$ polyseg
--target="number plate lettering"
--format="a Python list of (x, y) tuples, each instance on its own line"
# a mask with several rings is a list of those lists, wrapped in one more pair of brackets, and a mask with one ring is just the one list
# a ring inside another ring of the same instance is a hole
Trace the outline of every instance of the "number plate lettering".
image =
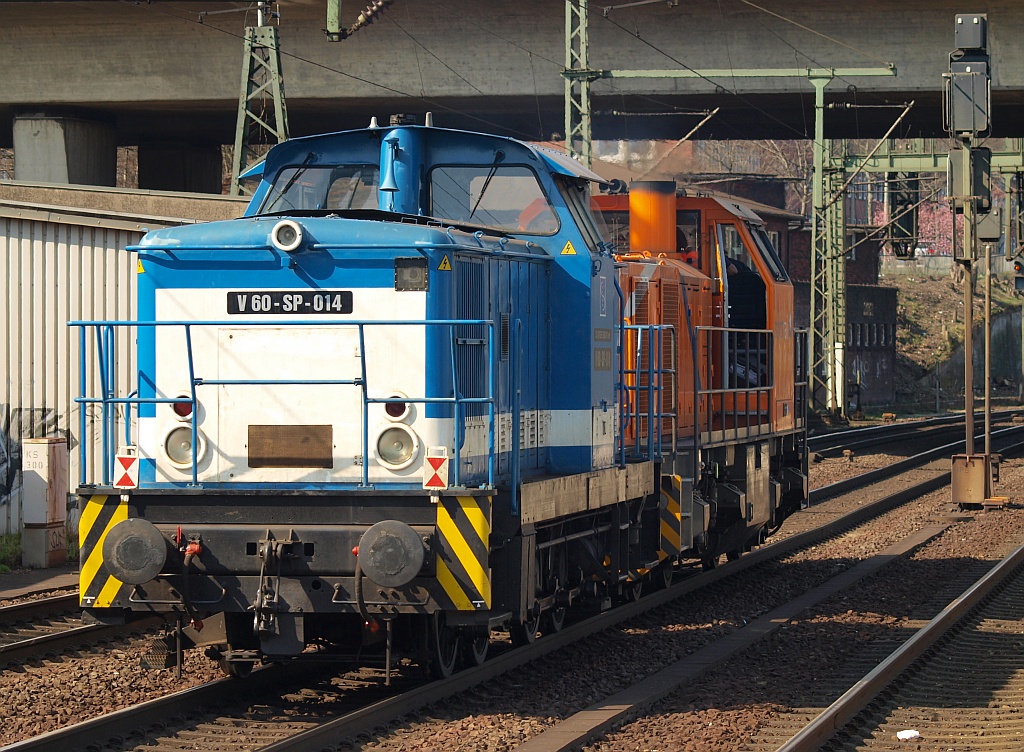
[(350, 314), (353, 310), (353, 293), (347, 290), (307, 290), (285, 291), (233, 291), (227, 293), (227, 314)]

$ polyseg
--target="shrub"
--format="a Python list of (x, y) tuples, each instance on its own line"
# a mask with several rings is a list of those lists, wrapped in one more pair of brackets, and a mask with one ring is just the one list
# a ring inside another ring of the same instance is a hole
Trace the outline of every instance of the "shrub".
[(66, 543), (66, 554), (68, 562), (74, 562), (79, 560), (79, 540), (77, 534), (73, 534), (69, 531), (67, 534)]
[(16, 568), (21, 566), (21, 559), (22, 551), (20, 534), (9, 533), (0, 536), (0, 566), (7, 567), (6, 571), (10, 571), (11, 568)]

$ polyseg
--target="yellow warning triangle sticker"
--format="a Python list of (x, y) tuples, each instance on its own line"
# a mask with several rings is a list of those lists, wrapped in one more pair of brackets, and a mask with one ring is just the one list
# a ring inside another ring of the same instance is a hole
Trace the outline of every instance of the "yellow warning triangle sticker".
[(445, 254), (442, 259), (437, 269), (440, 271), (451, 271), (452, 267), (447, 254)]
[(576, 255), (576, 251), (571, 242), (572, 241), (567, 241), (561, 252), (561, 255)]
[(141, 259), (140, 258), (137, 262), (137, 273), (140, 274), (145, 273), (145, 271), (141, 261)]

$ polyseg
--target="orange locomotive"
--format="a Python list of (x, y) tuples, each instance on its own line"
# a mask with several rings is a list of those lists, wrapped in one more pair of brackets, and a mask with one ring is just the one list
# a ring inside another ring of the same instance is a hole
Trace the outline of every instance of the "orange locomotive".
[[(730, 198), (678, 195), (672, 181), (633, 182), (628, 194), (596, 195), (593, 199), (617, 245), (626, 324), (624, 375), (626, 382), (625, 434), (629, 440), (667, 458), (663, 476), (663, 556), (699, 557), (706, 567), (713, 566), (723, 552), (731, 558), (759, 543), (790, 514), (806, 504), (806, 334), (793, 327), (793, 287), (759, 217), (745, 205)], [(669, 511), (677, 509), (681, 524), (677, 525)], [(682, 533), (676, 550), (674, 531)]]

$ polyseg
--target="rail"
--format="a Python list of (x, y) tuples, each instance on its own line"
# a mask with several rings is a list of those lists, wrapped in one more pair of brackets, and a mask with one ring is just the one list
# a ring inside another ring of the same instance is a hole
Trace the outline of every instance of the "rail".
[[(125, 406), (126, 437), (130, 440), (130, 413), (132, 405), (179, 403), (185, 401), (180, 397), (141, 397), (139, 384), (124, 397), (118, 397), (115, 376), (115, 329), (180, 327), (184, 330), (190, 389), (192, 442), (191, 451), (191, 485), (198, 488), (198, 406), (197, 389), (202, 386), (244, 385), (257, 386), (293, 385), (306, 386), (351, 386), (360, 388), (362, 420), (362, 464), (361, 487), (369, 487), (369, 405), (397, 402), (423, 404), (453, 404), (455, 456), (452, 486), (461, 487), (461, 450), (465, 439), (464, 410), (469, 404), (486, 404), (488, 409), (488, 437), (487, 488), (495, 486), (495, 394), (497, 390), (497, 374), (495, 366), (495, 323), (489, 320), (475, 319), (444, 319), (438, 320), (347, 321), (342, 323), (311, 320), (273, 321), (230, 321), (231, 327), (302, 327), (358, 329), (360, 371), (358, 375), (345, 379), (210, 379), (197, 376), (192, 340), (193, 329), (205, 327), (222, 327), (229, 323), (222, 320), (202, 321), (69, 321), (68, 325), (79, 329), (80, 358), (79, 371), (81, 396), (74, 400), (80, 407), (80, 431), (84, 438), (87, 428), (86, 405), (101, 405), (101, 457), (103, 485), (110, 485), (114, 473), (117, 406)], [(370, 327), (413, 326), (447, 328), (453, 389), (452, 397), (370, 397), (367, 381), (366, 332)], [(466, 325), (487, 326), (487, 395), (470, 397), (460, 395), (457, 362), (456, 327)], [(87, 370), (87, 336), (92, 329), (96, 339), (96, 356), (99, 362), (99, 397), (90, 397)], [(86, 485), (89, 479), (86, 442), (82, 441), (80, 447), (81, 484)]]

